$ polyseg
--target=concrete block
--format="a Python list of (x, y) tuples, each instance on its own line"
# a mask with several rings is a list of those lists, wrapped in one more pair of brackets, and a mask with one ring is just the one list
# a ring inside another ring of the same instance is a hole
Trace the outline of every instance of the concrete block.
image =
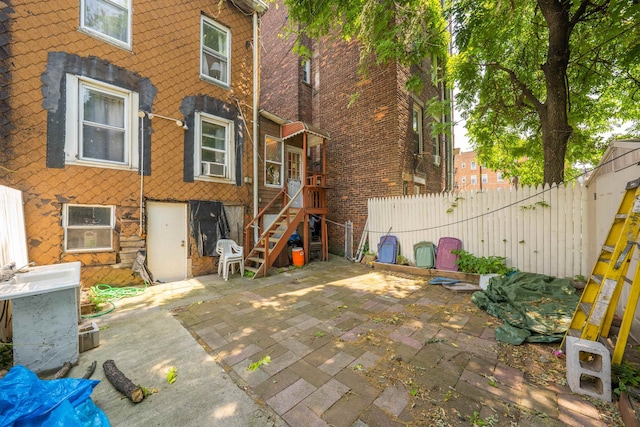
[(96, 323), (92, 321), (89, 325), (82, 325), (79, 330), (79, 352), (81, 353), (99, 346), (99, 329)]
[(570, 388), (574, 393), (592, 396), (611, 403), (611, 358), (610, 353), (606, 347), (600, 342), (585, 340), (568, 336), (566, 342), (566, 353), (567, 381)]

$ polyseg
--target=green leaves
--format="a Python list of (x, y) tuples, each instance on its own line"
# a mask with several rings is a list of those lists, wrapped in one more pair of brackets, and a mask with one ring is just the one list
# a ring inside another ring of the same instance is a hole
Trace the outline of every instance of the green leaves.
[[(453, 19), (457, 53), (449, 62), (450, 77), (460, 89), (456, 100), (467, 121), (467, 130), (473, 145), (482, 161), (510, 176), (518, 176), (522, 184), (539, 184), (545, 179), (543, 143), (547, 146), (547, 157), (561, 155), (566, 162), (556, 162), (554, 166), (597, 163), (604, 149), (603, 133), (611, 130), (613, 125), (627, 120), (638, 123), (640, 91), (640, 67), (637, 60), (629, 60), (629, 52), (640, 51), (640, 5), (627, 1), (617, 2), (597, 1), (588, 3), (583, 14), (579, 7), (583, 2), (550, 2), (552, 6), (537, 2), (520, 2), (456, 0), (446, 12)], [(546, 73), (558, 55), (569, 54), (566, 72), (560, 67)], [(563, 34), (549, 32), (555, 24), (566, 25), (567, 43), (557, 38)], [(568, 21), (551, 23), (547, 21), (562, 14)], [(562, 12), (554, 13), (544, 9), (553, 7), (563, 8)], [(572, 171), (568, 176), (575, 177), (579, 173)], [(557, 44), (550, 48), (550, 40)], [(574, 130), (566, 133), (569, 126)]]
[(167, 374), (167, 378), (166, 376), (167, 381), (169, 384), (173, 384), (177, 379), (177, 370), (175, 367), (171, 367)]
[(268, 365), (271, 361), (270, 355), (266, 355), (256, 362), (253, 363), (248, 366), (247, 370), (249, 371), (253, 371), (257, 370), (260, 366), (264, 365)]

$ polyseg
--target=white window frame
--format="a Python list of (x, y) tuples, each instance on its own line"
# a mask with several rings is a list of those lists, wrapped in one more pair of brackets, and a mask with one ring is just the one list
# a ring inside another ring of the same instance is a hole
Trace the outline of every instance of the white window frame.
[(470, 167), (471, 170), (475, 170), (477, 169), (477, 165), (475, 161), (472, 161)]
[(303, 71), (303, 79), (302, 79), (304, 83), (309, 84), (311, 83), (311, 59), (303, 59), (303, 65), (302, 63)]
[[(62, 224), (64, 231), (64, 251), (71, 253), (100, 252), (113, 251), (113, 237), (115, 225), (115, 206), (111, 205), (91, 205), (69, 204), (64, 204), (62, 216), (63, 219)], [(109, 218), (111, 223), (107, 224), (93, 224), (89, 223), (85, 225), (69, 225), (69, 209), (74, 207), (85, 208), (91, 208), (110, 209)], [(69, 248), (69, 230), (85, 230), (84, 234), (85, 238), (85, 243), (94, 238), (97, 244), (97, 238), (94, 234), (93, 237), (87, 233), (95, 233), (97, 231), (103, 231), (108, 230), (109, 238), (109, 246), (84, 247), (74, 248)]]
[[(208, 18), (203, 15), (201, 17), (200, 40), (200, 75), (203, 79), (228, 88), (231, 84), (231, 31), (227, 28)], [(216, 30), (226, 35), (226, 56), (223, 54), (204, 45), (204, 33), (205, 25), (212, 27)], [(203, 73), (203, 67), (209, 67), (205, 57), (205, 50), (208, 54), (226, 61), (226, 79), (220, 79), (213, 77), (208, 74)]]
[(466, 176), (462, 176), (461, 178), (461, 182), (462, 184), (466, 184)]
[[(132, 31), (132, 0), (80, 0), (80, 29), (89, 34), (97, 37), (115, 45), (129, 49), (131, 49)], [(101, 29), (88, 26), (85, 21), (85, 11), (87, 3), (99, 3), (106, 4), (113, 7), (121, 9), (127, 13), (127, 35), (126, 40), (121, 40), (105, 33)], [(120, 3), (125, 3), (124, 5)]]
[[(215, 182), (235, 184), (235, 143), (234, 122), (230, 120), (226, 119), (202, 112), (195, 113), (194, 170), (194, 177), (199, 180)], [(220, 126), (225, 127), (225, 171), (224, 175), (216, 176), (205, 175), (203, 172), (203, 163), (201, 151), (202, 149), (202, 125), (203, 121)]]
[[(139, 107), (139, 98), (138, 93), (82, 76), (66, 74), (66, 124), (65, 147), (65, 164), (128, 170), (137, 170), (139, 163), (138, 111)], [(83, 158), (81, 151), (82, 141), (82, 129), (84, 117), (81, 117), (82, 111), (80, 98), (83, 92), (83, 87), (91, 90), (101, 92), (124, 99), (124, 121), (125, 133), (124, 162), (119, 162), (106, 160)]]
[(462, 162), (461, 164), (461, 168), (464, 169), (466, 168), (466, 162)]
[(484, 173), (481, 176), (481, 182), (484, 183), (488, 183), (488, 174)]
[(412, 131), (418, 134), (418, 154), (424, 154), (423, 126), (424, 108), (420, 103), (413, 99), (411, 114), (412, 114)]
[[(284, 181), (284, 143), (282, 139), (274, 137), (269, 135), (265, 135), (264, 156), (265, 167), (264, 170), (264, 184), (266, 187), (277, 188), (282, 188)], [(279, 144), (280, 158), (280, 162), (273, 160), (269, 160), (267, 156), (267, 142), (270, 140)], [(269, 164), (277, 165), (279, 164), (277, 171), (279, 174), (279, 179), (280, 183), (276, 185), (267, 182), (267, 178), (268, 174)]]
[(503, 182), (503, 176), (502, 172), (498, 172), (496, 173), (497, 181), (498, 182)]
[(474, 175), (473, 174), (470, 178), (470, 184), (472, 185), (476, 185), (477, 183), (477, 177)]

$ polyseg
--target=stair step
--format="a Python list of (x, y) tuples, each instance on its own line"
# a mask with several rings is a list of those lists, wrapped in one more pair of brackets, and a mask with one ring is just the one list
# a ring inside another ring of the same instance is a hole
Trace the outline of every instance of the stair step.
[(257, 246), (255, 247), (254, 247), (253, 251), (263, 253), (265, 252), (265, 250), (264, 246)]
[(248, 257), (247, 260), (250, 261), (254, 262), (258, 264), (263, 264), (265, 260), (262, 258), (252, 257)]
[(247, 270), (253, 272), (255, 274), (257, 274), (260, 269), (261, 268), (255, 268), (250, 266), (246, 266), (245, 264), (245, 270)]

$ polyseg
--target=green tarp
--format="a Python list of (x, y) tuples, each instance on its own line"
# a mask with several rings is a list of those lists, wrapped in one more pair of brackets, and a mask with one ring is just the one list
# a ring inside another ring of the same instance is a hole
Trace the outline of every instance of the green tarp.
[(537, 274), (519, 272), (506, 277), (494, 277), (485, 291), (475, 292), (472, 296), (472, 301), (480, 308), (507, 323), (496, 329), (496, 340), (518, 345), (525, 341), (534, 342), (554, 342), (562, 339), (571, 321), (579, 300), (572, 285), (568, 279), (563, 279)]

